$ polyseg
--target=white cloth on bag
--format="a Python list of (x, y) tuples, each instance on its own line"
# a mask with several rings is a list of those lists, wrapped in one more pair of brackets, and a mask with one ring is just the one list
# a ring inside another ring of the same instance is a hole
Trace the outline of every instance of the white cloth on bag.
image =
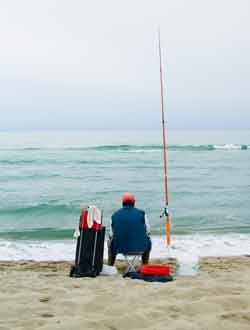
[[(88, 214), (87, 219), (88, 228), (91, 228), (93, 225), (94, 221), (99, 224), (101, 224), (102, 220), (102, 214), (100, 210), (100, 209), (93, 205), (91, 206), (81, 205), (81, 211), (88, 210)], [(72, 237), (77, 238), (80, 236), (79, 225), (78, 223), (77, 226)]]
[(101, 224), (102, 218), (102, 214), (99, 208), (98, 209), (95, 205), (91, 205), (89, 206), (88, 207), (88, 215), (87, 220), (88, 228), (90, 228), (93, 226), (94, 220), (97, 224)]

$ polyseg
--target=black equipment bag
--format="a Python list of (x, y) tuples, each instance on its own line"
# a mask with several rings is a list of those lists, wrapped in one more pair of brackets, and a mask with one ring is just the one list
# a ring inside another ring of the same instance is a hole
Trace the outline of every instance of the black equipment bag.
[(80, 235), (77, 240), (76, 252), (75, 261), (75, 265), (71, 267), (70, 273), (70, 277), (96, 277), (102, 271), (103, 263), (104, 244), (105, 236), (105, 227), (102, 227), (102, 229), (98, 230), (90, 228), (80, 228)]
[(170, 275), (146, 275), (142, 274), (139, 272), (128, 272), (123, 276), (124, 278), (129, 277), (127, 278), (142, 280), (148, 282), (166, 282), (173, 281), (173, 277)]

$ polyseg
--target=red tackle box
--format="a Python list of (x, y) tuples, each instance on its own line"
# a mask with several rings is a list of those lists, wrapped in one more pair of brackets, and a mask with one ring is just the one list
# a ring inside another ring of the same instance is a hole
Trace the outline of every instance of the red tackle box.
[(141, 265), (140, 272), (141, 274), (146, 275), (170, 275), (170, 266), (166, 265), (154, 264), (147, 264), (145, 265)]

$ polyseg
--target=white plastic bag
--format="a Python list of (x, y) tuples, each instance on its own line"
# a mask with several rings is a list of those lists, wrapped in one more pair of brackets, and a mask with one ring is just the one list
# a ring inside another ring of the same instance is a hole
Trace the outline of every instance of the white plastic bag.
[(104, 264), (103, 266), (102, 273), (101, 271), (100, 275), (110, 276), (117, 275), (118, 273), (117, 268), (113, 266), (109, 266)]

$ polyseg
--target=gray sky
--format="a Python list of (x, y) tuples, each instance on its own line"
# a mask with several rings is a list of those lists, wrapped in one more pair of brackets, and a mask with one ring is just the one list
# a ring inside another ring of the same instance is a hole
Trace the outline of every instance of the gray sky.
[(161, 27), (167, 97), (167, 116), (170, 128), (250, 128), (250, 0), (213, 0), (129, 1), (107, 1), (46, 0), (40, 1), (28, 0), (6, 1), (0, 0), (0, 119), (0, 129), (30, 128), (156, 128), (160, 126), (159, 69), (157, 46), (157, 27)]

